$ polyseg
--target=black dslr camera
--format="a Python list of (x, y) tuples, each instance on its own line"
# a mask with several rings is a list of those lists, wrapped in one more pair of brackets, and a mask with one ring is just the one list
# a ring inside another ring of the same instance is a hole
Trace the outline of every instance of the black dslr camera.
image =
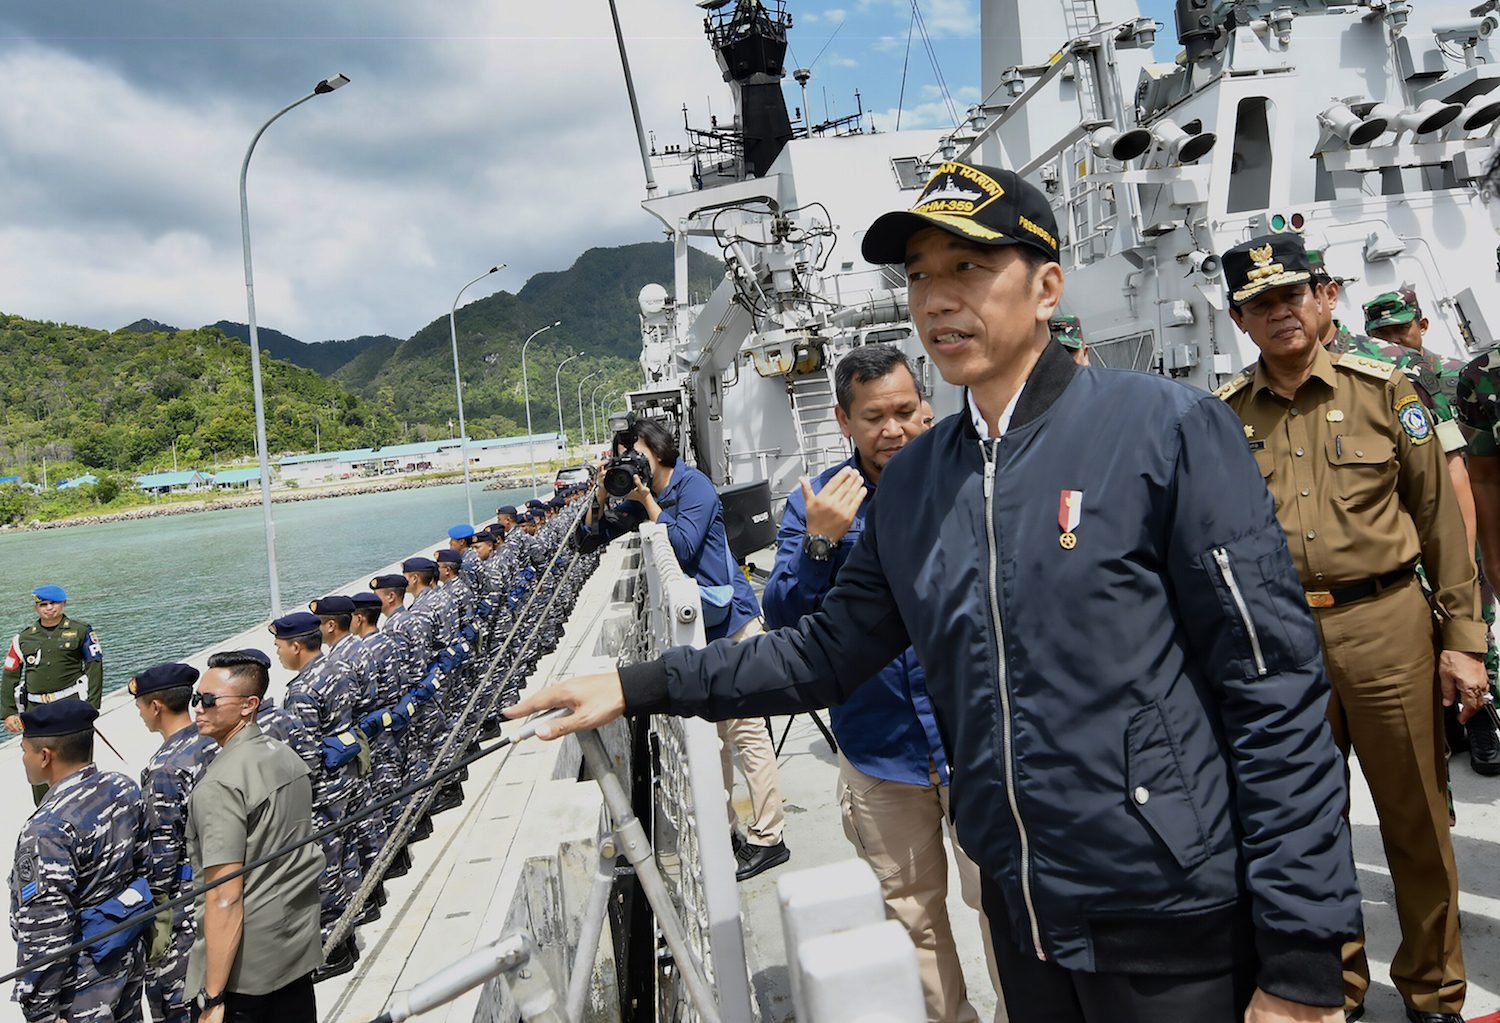
[(610, 458), (605, 467), (602, 478), (603, 487), (608, 494), (618, 498), (624, 498), (636, 488), (636, 477), (649, 485), (651, 474), (650, 464), (646, 456), (635, 450), (627, 450)]

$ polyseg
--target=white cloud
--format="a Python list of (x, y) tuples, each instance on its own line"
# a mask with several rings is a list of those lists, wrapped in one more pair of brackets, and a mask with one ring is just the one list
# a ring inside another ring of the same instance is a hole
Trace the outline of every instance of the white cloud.
[(845, 69), (852, 69), (860, 66), (859, 62), (852, 58), (836, 53), (829, 53), (823, 59), (825, 63), (833, 67)]
[[(495, 8), (478, 0), (445, 5), (436, 25), (432, 8), (384, 0), (360, 6), (357, 29), (323, 26), (326, 14), (286, 4), (287, 35), (268, 44), (260, 26), (195, 37), (178, 62), (165, 29), (86, 39), (66, 31), (0, 34), (0, 192), (7, 200), (0, 236), (0, 311), (113, 328), (144, 315), (185, 326), (245, 316), (237, 199), (239, 161), (255, 127), (299, 90), (338, 67), (351, 75), (352, 85), (286, 115), (260, 141), (249, 175), (259, 320), (307, 340), (385, 332), (407, 335), (444, 311), (460, 284), (497, 259), (511, 265), (494, 283), (514, 291), (533, 272), (564, 267), (585, 247), (661, 237), (659, 223), (639, 209), (642, 173), (606, 7), (591, 0)], [(705, 95), (720, 113), (732, 108), (694, 7), (673, 0), (634, 0), (621, 8), (644, 119), (662, 145), (682, 140), (680, 107), (685, 99), (706, 121)], [(150, 14), (164, 21), (178, 15), (163, 3)]]

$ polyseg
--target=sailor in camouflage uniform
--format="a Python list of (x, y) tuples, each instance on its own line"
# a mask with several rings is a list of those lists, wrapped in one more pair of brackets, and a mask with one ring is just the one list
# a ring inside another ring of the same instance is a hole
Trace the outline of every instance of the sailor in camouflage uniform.
[[(378, 628), (382, 607), (381, 600), (375, 593), (368, 591), (352, 595), (354, 605), (353, 628), (360, 643), (353, 667), (357, 683), (361, 690), (361, 721), (369, 714), (398, 705), (408, 689), (407, 665), (403, 642), (394, 632)], [(372, 769), (370, 776), (372, 795), (377, 800), (391, 796), (403, 786), (405, 773), (404, 752), (400, 737), (394, 729), (396, 720), (382, 717), (379, 732), (371, 738)], [(383, 815), (387, 828), (399, 818), (401, 807), (393, 804)]]
[[(360, 640), (351, 632), (355, 605), (349, 596), (334, 594), (310, 601), (309, 611), (318, 617), (323, 641), (323, 655), (330, 668), (343, 669), (348, 676), (353, 696), (349, 731), (341, 734), (342, 755), (351, 757), (353, 769), (336, 771), (337, 775), (347, 780), (348, 794), (343, 811), (345, 815), (358, 815), (371, 801), (370, 773), (372, 760), (369, 741), (353, 727), (366, 713), (375, 709), (373, 698), (358, 675)], [(352, 893), (357, 889), (386, 836), (383, 817), (365, 818), (343, 833), (345, 888)], [(369, 902), (357, 922), (362, 924), (379, 918), (385, 894), (381, 890), (379, 900)]]
[[(192, 874), (186, 838), (187, 802), (194, 787), (219, 747), (211, 738), (200, 734), (189, 712), (193, 688), (199, 677), (198, 670), (184, 663), (169, 663), (152, 666), (133, 677), (126, 686), (147, 729), (164, 739), (141, 773), (141, 789), (143, 804), (146, 877), (154, 902), (161, 905), (187, 893), (192, 889)], [(167, 926), (158, 918), (146, 967), (146, 995), (153, 1019), (160, 1023), (187, 1023), (191, 1016), (192, 993), (185, 990), (188, 959), (197, 932), (191, 903), (165, 913)]]
[[(356, 696), (351, 674), (346, 666), (330, 660), (323, 654), (321, 626), (317, 616), (307, 612), (296, 612), (275, 620), (269, 627), (282, 667), (297, 673), (287, 686), (285, 708), (300, 719), (305, 727), (324, 743), (324, 758), (320, 770), (324, 779), (320, 800), (314, 804), (314, 829), (319, 831), (344, 818), (354, 789), (358, 763), (355, 759), (336, 767), (328, 767), (329, 742), (352, 732)], [(325, 942), (349, 902), (351, 893), (344, 867), (346, 842), (353, 838), (336, 830), (322, 840), (326, 864), (320, 883), (321, 925)], [(352, 933), (329, 957), (314, 978), (320, 980), (353, 970), (358, 954)]]
[[(66, 616), (67, 593), (57, 585), (44, 585), (32, 591), (38, 617), (36, 622), (11, 639), (0, 675), (0, 717), (6, 730), (14, 734), (21, 731), (20, 710), (71, 697), (85, 699), (97, 708), (101, 705), (103, 689), (103, 656), (97, 637), (89, 624)], [(46, 787), (33, 785), (32, 790), (34, 803), (40, 802)]]
[(23, 712), (22, 760), (30, 782), (51, 787), (19, 834), (10, 879), (10, 920), (20, 966), (32, 963), (134, 916), (140, 916), (138, 926), (96, 941), (85, 952), (34, 968), (16, 982), (14, 995), (28, 1023), (140, 1023), (144, 972), (143, 936), (152, 924), (150, 891), (143, 874), (141, 835), (143, 823), (140, 789), (123, 774), (100, 771), (92, 762), (95, 708), (82, 700), (61, 700)]
[(471, 589), (478, 590), (478, 575), (480, 559), (473, 547), (476, 531), (471, 524), (457, 524), (448, 530), (450, 548), (459, 552), (462, 557), (460, 576)]

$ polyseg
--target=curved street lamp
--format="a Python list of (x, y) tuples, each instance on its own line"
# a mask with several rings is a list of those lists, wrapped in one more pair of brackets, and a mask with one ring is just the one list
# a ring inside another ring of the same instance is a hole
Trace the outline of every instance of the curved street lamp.
[(579, 381), (577, 399), (580, 428), (580, 437), (585, 448), (591, 447), (588, 432), (583, 413), (582, 390), (585, 383), (600, 372), (595, 371), (590, 373)]
[(543, 327), (532, 333), (523, 344), (522, 354), (523, 372), (523, 399), (526, 407), (528, 451), (530, 461), (533, 497), (537, 497), (538, 491), (536, 480), (536, 466), (534, 454), (534, 440), (532, 434), (532, 421), (529, 400), (529, 386), (526, 362), (526, 352), (531, 341), (544, 332), (560, 325), (560, 320)]
[(467, 288), (489, 276), (505, 268), (506, 264), (502, 263), (492, 267), (463, 286), (456, 295), (450, 310), (450, 329), (459, 425), (460, 443), (468, 521), (471, 526), (474, 522), (474, 509), (470, 484), (470, 472), (459, 360), (456, 332), (456, 307)]
[(596, 446), (600, 442), (601, 438), (599, 430), (599, 423), (597, 415), (597, 408), (596, 399), (599, 391), (607, 385), (608, 380), (602, 382), (593, 389), (591, 393), (590, 406), (590, 413)]
[(570, 355), (559, 363), (555, 375), (555, 390), (557, 402), (558, 422), (562, 448), (566, 459), (567, 446), (566, 433), (563, 424), (563, 418), (560, 387), (560, 369), (569, 362), (581, 356), (581, 352)]
[(288, 112), (317, 96), (330, 93), (349, 83), (350, 79), (341, 73), (319, 82), (309, 94), (284, 107), (266, 121), (254, 135), (245, 153), (240, 174), (240, 206), (253, 396), (256, 430), (256, 441), (266, 545), (270, 600), (272, 617), (279, 617), (282, 612), (275, 545), (275, 532), (270, 491), (271, 484), (257, 326), (255, 307), (247, 191), (247, 178), (250, 159), (259, 140), (272, 123)]

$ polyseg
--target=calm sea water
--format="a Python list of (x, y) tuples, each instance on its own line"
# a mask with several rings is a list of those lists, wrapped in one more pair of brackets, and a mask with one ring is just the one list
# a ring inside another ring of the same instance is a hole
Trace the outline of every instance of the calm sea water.
[[(68, 613), (95, 626), (105, 655), (106, 690), (120, 687), (137, 671), (154, 663), (180, 659), (269, 618), (268, 582), (261, 508), (254, 507), (0, 536), (0, 642), (8, 647), (10, 636), (35, 619), (30, 589), (47, 582), (61, 585), (69, 594)], [(446, 545), (446, 528), (467, 518), (463, 487), (459, 484), (274, 505), (282, 601), (286, 612), (305, 608), (306, 602), (427, 545)], [(530, 497), (530, 490), (484, 491), (475, 485), (475, 512), (486, 522), (497, 506)]]

